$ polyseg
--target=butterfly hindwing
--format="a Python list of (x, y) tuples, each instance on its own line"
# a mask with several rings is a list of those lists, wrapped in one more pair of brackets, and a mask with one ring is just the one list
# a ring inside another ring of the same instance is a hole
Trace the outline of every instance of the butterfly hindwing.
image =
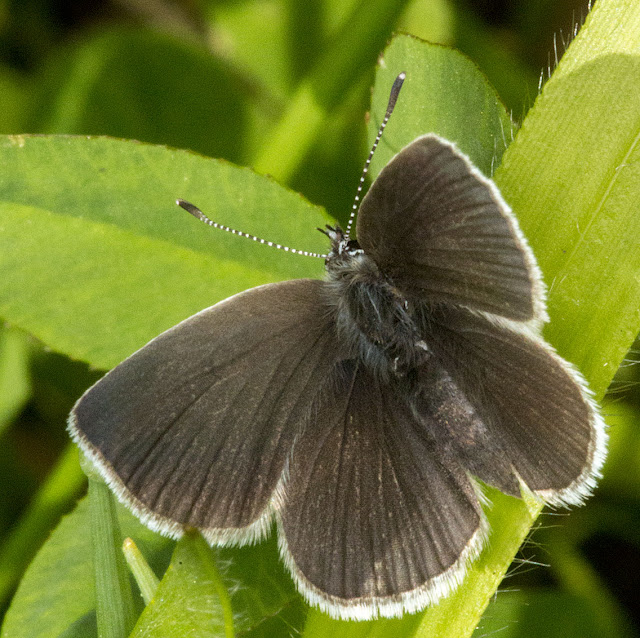
[(364, 250), (405, 295), (426, 298), (432, 301), (465, 306), (521, 321), (545, 318), (543, 285), (534, 258), (518, 228), (517, 221), (491, 181), (485, 178), (453, 144), (430, 133), (418, 138), (398, 153), (382, 170), (362, 201), (357, 218), (357, 240)]
[(378, 613), (387, 616), (422, 607), (446, 594), (461, 579), (467, 560), (479, 550), (482, 538), (482, 516), (475, 492), (464, 470), (457, 462), (445, 464), (439, 452), (412, 415), (404, 396), (391, 385), (379, 381), (354, 360), (339, 362), (315, 407), (316, 419), (294, 445), (286, 492), (286, 506), (281, 514), (280, 533), (283, 555), (306, 598), (341, 618), (369, 618)]
[[(439, 430), (442, 448), (450, 448), (472, 474), (508, 493), (513, 493), (511, 475), (519, 477), (528, 487), (552, 504), (579, 504), (590, 494), (603, 461), (605, 442), (604, 425), (590, 398), (586, 385), (578, 373), (538, 336), (514, 322), (494, 321), (464, 310), (440, 307), (423, 317), (423, 333), (430, 349), (434, 365), (447, 371), (447, 376), (472, 408), (477, 418), (472, 421), (456, 420), (443, 422)], [(433, 411), (436, 395), (427, 380), (432, 373), (428, 359), (418, 374), (424, 383), (424, 390), (416, 405), (419, 413), (428, 414)]]
[(218, 542), (241, 542), (253, 540), (267, 531), (274, 501), (282, 487), (283, 471), (296, 434), (308, 416), (310, 402), (337, 357), (330, 316), (323, 310), (327, 283), (313, 280), (299, 280), (253, 288), (201, 312), (159, 336), (100, 380), (78, 401), (69, 420), (73, 437), (96, 463), (123, 501), (154, 528), (178, 536), (184, 524), (200, 528), (210, 540)]
[(432, 356), (419, 368), (410, 400), (415, 416), (427, 436), (431, 437), (443, 461), (459, 464), (476, 477), (512, 496), (520, 496), (520, 485), (511, 465), (494, 439), (487, 434), (487, 426), (480, 412), (461, 389), (461, 385), (446, 367), (449, 362), (446, 358)]

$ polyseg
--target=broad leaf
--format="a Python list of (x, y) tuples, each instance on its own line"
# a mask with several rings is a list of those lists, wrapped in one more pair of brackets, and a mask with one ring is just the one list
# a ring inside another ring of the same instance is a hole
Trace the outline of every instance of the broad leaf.
[(324, 252), (328, 244), (315, 229), (326, 221), (319, 209), (269, 179), (221, 161), (166, 148), (104, 138), (44, 137), (4, 137), (0, 142), (0, 163), (12, 169), (0, 173), (0, 316), (31, 332), (55, 350), (107, 369), (173, 324), (229, 295), (255, 285), (294, 277), (323, 276), (322, 260), (288, 254), (204, 226), (174, 204), (177, 196), (194, 202), (215, 220), (292, 247)]
[[(177, 543), (172, 560), (150, 603), (143, 612), (131, 634), (131, 638), (178, 638), (191, 635), (201, 638), (217, 638), (223, 636), (233, 636), (233, 621), (227, 593), (214, 562), (214, 555), (201, 537), (188, 535)], [(210, 554), (203, 559), (202, 553)]]
[(369, 138), (372, 143), (385, 112), (391, 86), (398, 73), (405, 71), (406, 77), (396, 107), (374, 156), (371, 167), (372, 179), (394, 155), (420, 135), (431, 132), (452, 141), (471, 158), (484, 174), (490, 176), (499, 164), (503, 153), (512, 138), (512, 124), (497, 94), (474, 63), (462, 54), (448, 47), (428, 44), (410, 36), (397, 36), (385, 51), (377, 74), (370, 115)]

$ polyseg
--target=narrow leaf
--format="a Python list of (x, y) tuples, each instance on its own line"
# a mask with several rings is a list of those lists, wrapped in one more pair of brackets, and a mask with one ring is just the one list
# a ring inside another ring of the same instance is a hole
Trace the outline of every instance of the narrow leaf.
[(535, 103), (513, 145), (508, 150), (495, 180), (515, 211), (531, 243), (549, 287), (549, 313), (552, 319), (544, 334), (566, 358), (578, 365), (596, 393), (602, 395), (640, 329), (640, 102), (637, 91), (640, 84), (640, 4), (626, 0), (600, 0)]
[(0, 600), (5, 601), (17, 583), (24, 570), (59, 519), (86, 484), (86, 478), (78, 466), (78, 449), (70, 442), (53, 469), (17, 524), (9, 533), (0, 547)]
[(91, 515), (91, 533), (93, 544), (93, 562), (95, 581), (97, 625), (100, 638), (126, 638), (135, 623), (135, 611), (128, 570), (120, 549), (122, 540), (119, 524), (117, 518), (114, 498), (106, 484), (101, 481), (89, 478), (89, 495)]
[(311, 147), (320, 135), (327, 118), (344, 97), (345, 93), (354, 86), (362, 71), (372, 64), (406, 5), (408, 0), (371, 0), (366, 3), (358, 3), (342, 25), (339, 33), (327, 48), (325, 54), (319, 58), (306, 79), (300, 83), (284, 115), (276, 126), (263, 150), (256, 159), (254, 166), (258, 172), (271, 174), (284, 183), (291, 178)]
[(126, 561), (134, 577), (139, 588), (145, 604), (148, 604), (155, 594), (159, 583), (159, 580), (132, 539), (128, 537), (123, 542), (122, 550)]

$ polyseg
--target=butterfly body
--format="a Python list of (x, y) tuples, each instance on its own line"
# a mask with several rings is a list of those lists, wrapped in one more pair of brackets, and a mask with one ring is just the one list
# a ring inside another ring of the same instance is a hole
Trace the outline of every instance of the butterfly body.
[(390, 375), (405, 376), (425, 354), (425, 348), (416, 325), (413, 310), (413, 305), (354, 241), (345, 239), (340, 227), (328, 231), (333, 244), (326, 260), (326, 268), (334, 305), (336, 330), (346, 352), (351, 352), (353, 358), (357, 359), (374, 374), (388, 379)]

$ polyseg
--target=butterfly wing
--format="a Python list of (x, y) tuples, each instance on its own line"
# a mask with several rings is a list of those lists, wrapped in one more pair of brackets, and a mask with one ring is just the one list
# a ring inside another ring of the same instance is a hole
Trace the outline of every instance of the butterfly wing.
[(422, 321), (425, 340), (432, 355), (419, 372), (421, 390), (415, 403), (416, 412), (431, 419), (435, 413), (439, 415), (439, 446), (460, 461), (472, 474), (507, 493), (518, 494), (514, 481), (518, 478), (549, 503), (561, 505), (579, 504), (591, 493), (604, 458), (606, 439), (604, 425), (579, 374), (537, 335), (524, 329), (516, 322), (494, 321), (467, 311), (442, 307), (431, 311)]
[(380, 173), (363, 199), (357, 217), (357, 237), (359, 244), (401, 291), (408, 295), (426, 296), (432, 301), (461, 305), (518, 320), (545, 319), (544, 290), (535, 260), (509, 208), (492, 182), (483, 176), (453, 144), (431, 134), (418, 138), (398, 153)]
[(417, 610), (443, 596), (462, 579), (467, 560), (478, 552), (482, 541), (482, 516), (474, 490), (459, 462), (444, 463), (439, 451), (410, 412), (404, 394), (391, 384), (380, 382), (354, 360), (338, 363), (316, 405), (314, 426), (307, 429), (294, 446), (286, 492), (286, 506), (280, 514), (280, 540), (283, 557), (305, 597), (333, 615), (345, 618), (370, 619), (379, 613), (388, 616)]
[(326, 284), (320, 281), (297, 280), (254, 288), (206, 309), (157, 337), (101, 379), (76, 404), (70, 418), (70, 431), (85, 453), (91, 457), (122, 500), (152, 528), (177, 536), (185, 525), (199, 527), (212, 542), (242, 542), (254, 540), (267, 531), (275, 502), (281, 494), (284, 467), (296, 435), (307, 416), (314, 393), (330, 370), (337, 357), (331, 319), (325, 305)]

